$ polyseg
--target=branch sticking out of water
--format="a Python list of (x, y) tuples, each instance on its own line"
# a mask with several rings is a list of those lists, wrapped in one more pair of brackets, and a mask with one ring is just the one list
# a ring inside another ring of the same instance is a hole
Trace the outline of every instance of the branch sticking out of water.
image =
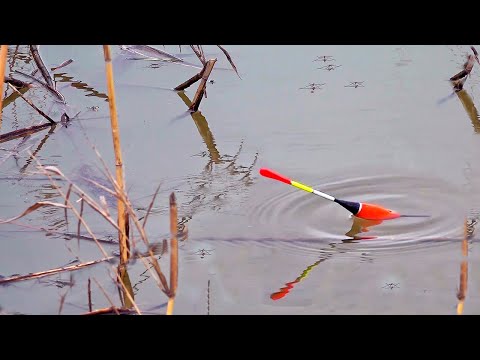
[(56, 88), (55, 87), (53, 80), (44, 63), (39, 53), (37, 45), (30, 45), (30, 49), (34, 60), (42, 75), (45, 80), (47, 85), (52, 89)]
[(207, 81), (212, 71), (214, 66), (217, 59), (212, 59), (207, 61), (204, 68), (205, 69), (202, 76), (200, 84), (197, 90), (191, 105), (190, 110), (193, 111), (197, 111), (204, 95), (205, 93)]
[(205, 71), (205, 65), (202, 70), (197, 74), (183, 83), (174, 88), (174, 90), (179, 91), (181, 91), (187, 88), (196, 82), (201, 79)]
[(55, 67), (53, 67), (52, 66), (51, 71), (54, 71), (64, 67), (68, 65), (74, 61), (71, 59), (65, 61), (59, 65)]
[(51, 124), (55, 124), (57, 123), (46, 114), (33, 104), (30, 100), (26, 98), (13, 86), (9, 83), (8, 82), (8, 86), (14, 91), (25, 101), (33, 108), (42, 116), (48, 120)]

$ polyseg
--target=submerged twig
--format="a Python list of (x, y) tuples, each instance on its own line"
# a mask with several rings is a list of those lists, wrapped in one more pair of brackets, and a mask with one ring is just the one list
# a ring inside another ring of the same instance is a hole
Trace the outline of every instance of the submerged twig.
[(16, 87), (15, 87), (9, 83), (7, 85), (14, 91), (25, 101), (33, 108), (42, 116), (48, 120), (51, 124), (56, 124), (56, 122), (52, 119), (50, 117), (37, 107), (28, 99), (23, 96)]
[(191, 105), (190, 110), (195, 111), (197, 111), (204, 94), (205, 94), (206, 84), (211, 72), (212, 72), (214, 66), (217, 59), (211, 59), (206, 63), (204, 72), (203, 73), (201, 81), (198, 88)]

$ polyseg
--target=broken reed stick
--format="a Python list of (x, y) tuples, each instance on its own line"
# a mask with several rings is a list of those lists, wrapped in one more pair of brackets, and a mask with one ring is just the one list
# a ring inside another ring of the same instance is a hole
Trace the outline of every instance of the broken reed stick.
[(187, 88), (196, 82), (201, 79), (205, 71), (205, 65), (200, 72), (191, 78), (187, 80), (183, 83), (174, 88), (174, 90), (179, 91), (181, 91)]
[(82, 314), (85, 315), (114, 315), (112, 314), (119, 315), (124, 314), (128, 315), (129, 314), (134, 314), (137, 312), (134, 310), (129, 309), (114, 307), (112, 306), (110, 307), (96, 310), (92, 311), (91, 310), (87, 313)]
[(25, 137), (32, 134), (40, 131), (45, 129), (49, 127), (55, 127), (56, 125), (57, 124), (45, 123), (43, 124), (34, 126), (22, 129), (16, 130), (13, 131), (5, 134), (0, 135), (0, 143), (2, 143), (10, 141), (21, 137)]
[(213, 69), (214, 65), (217, 60), (218, 59), (212, 59), (207, 61), (200, 83), (191, 105), (190, 110), (195, 111), (197, 111), (199, 107), (201, 101), (205, 92), (206, 86), (207, 81)]
[[(120, 137), (117, 114), (115, 92), (114, 86), (113, 69), (109, 45), (103, 45), (108, 93), (109, 106), (110, 110), (111, 126), (115, 157), (116, 179), (121, 192), (125, 191), (122, 156), (120, 144)], [(122, 264), (127, 263), (129, 258), (129, 243), (128, 235), (126, 231), (126, 219), (125, 215), (126, 211), (124, 202), (119, 198), (117, 201), (118, 216), (117, 221), (119, 229), (120, 258)]]
[(92, 312), (92, 307), (91, 290), (91, 281), (89, 276), (88, 281), (87, 290), (88, 298), (88, 302), (89, 312)]
[(172, 192), (169, 199), (170, 207), (170, 230), (171, 234), (170, 251), (170, 285), (169, 298), (167, 306), (167, 315), (172, 315), (173, 313), (174, 302), (178, 283), (178, 241), (177, 237), (178, 215), (176, 200), (175, 194)]
[(34, 60), (36, 64), (47, 84), (50, 88), (55, 89), (55, 86), (51, 76), (46, 67), (39, 53), (37, 45), (30, 45), (30, 49)]
[(459, 288), (457, 294), (458, 303), (457, 306), (457, 315), (463, 315), (464, 302), (466, 297), (467, 288), (468, 272), (468, 264), (467, 260), (468, 250), (468, 234), (467, 219), (465, 219), (464, 226), (464, 237), (462, 241), (462, 255), (463, 259), (461, 263), (460, 270), (460, 281)]
[(34, 279), (51, 275), (67, 271), (74, 271), (93, 265), (97, 264), (114, 259), (114, 255), (109, 257), (104, 258), (97, 260), (89, 261), (84, 263), (63, 267), (53, 269), (24, 275), (13, 276), (4, 278), (0, 278), (0, 284), (4, 284), (16, 281), (21, 281)]
[(50, 123), (51, 124), (55, 124), (57, 123), (46, 114), (37, 107), (28, 99), (21, 94), (17, 88), (9, 83), (6, 84), (14, 91), (25, 101), (32, 107), (42, 116), (47, 119)]
[(5, 75), (6, 63), (7, 59), (8, 45), (1, 45), (0, 52), (0, 125), (1, 125), (3, 109), (2, 105), (3, 99), (3, 92)]
[(9, 83), (18, 88), (28, 87), (29, 88), (34, 87), (30, 84), (25, 82), (24, 81), (9, 77), (5, 77), (5, 83)]

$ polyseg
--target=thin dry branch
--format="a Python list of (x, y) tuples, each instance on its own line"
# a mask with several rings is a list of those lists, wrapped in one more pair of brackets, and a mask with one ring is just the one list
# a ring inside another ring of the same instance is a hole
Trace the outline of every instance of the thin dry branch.
[(241, 78), (233, 61), (231, 57), (227, 51), (227, 50), (222, 47), (221, 45), (217, 45), (217, 47), (219, 47), (225, 55), (227, 58), (227, 59), (236, 73), (239, 78), (241, 79)]
[(70, 60), (67, 60), (63, 62), (59, 65), (55, 67), (53, 67), (52, 66), (51, 71), (54, 71), (64, 67), (68, 65), (73, 62), (73, 59), (68, 59)]
[(201, 45), (197, 45), (197, 47), (194, 46), (196, 45), (190, 45), (191, 48), (197, 56), (203, 65), (205, 66), (207, 61), (206, 60), (202, 50)]
[(57, 123), (46, 114), (33, 104), (30, 100), (25, 97), (18, 91), (16, 87), (15, 87), (9, 83), (7, 85), (14, 91), (25, 101), (33, 108), (42, 116), (48, 120), (51, 124), (55, 124)]
[(44, 124), (32, 126), (30, 127), (12, 131), (11, 132), (0, 135), (0, 143), (2, 143), (21, 138), (31, 135), (35, 133), (43, 130), (50, 127), (54, 128), (57, 124), (45, 123)]
[(65, 267), (56, 268), (52, 269), (24, 275), (19, 275), (10, 277), (0, 278), (0, 285), (12, 282), (19, 281), (29, 280), (43, 277), (55, 274), (62, 272), (70, 271), (74, 271), (90, 266), (104, 262), (109, 261), (115, 258), (114, 256), (104, 258)]
[(92, 305), (91, 288), (91, 281), (89, 276), (88, 281), (87, 288), (88, 302), (89, 312), (92, 312)]
[(120, 315), (127, 315), (134, 314), (137, 312), (136, 311), (129, 309), (120, 308), (113, 306), (106, 308), (98, 309), (94, 311), (91, 310), (87, 313), (82, 314), (85, 315), (109, 315), (113, 314)]
[(39, 53), (37, 45), (30, 45), (30, 49), (34, 60), (38, 68), (46, 82), (49, 87), (53, 89), (55, 88), (53, 80), (44, 63)]

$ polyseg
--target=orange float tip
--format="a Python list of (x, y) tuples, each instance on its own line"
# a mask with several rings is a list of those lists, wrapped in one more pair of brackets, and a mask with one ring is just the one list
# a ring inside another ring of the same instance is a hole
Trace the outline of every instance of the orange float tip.
[(355, 216), (365, 219), (370, 220), (386, 220), (393, 219), (397, 218), (401, 216), (398, 212), (391, 210), (375, 204), (362, 203), (358, 212)]
[(375, 204), (363, 203), (347, 201), (339, 199), (335, 199), (334, 201), (349, 211), (354, 215), (359, 218), (369, 220), (386, 220), (398, 218), (402, 215), (394, 211)]

